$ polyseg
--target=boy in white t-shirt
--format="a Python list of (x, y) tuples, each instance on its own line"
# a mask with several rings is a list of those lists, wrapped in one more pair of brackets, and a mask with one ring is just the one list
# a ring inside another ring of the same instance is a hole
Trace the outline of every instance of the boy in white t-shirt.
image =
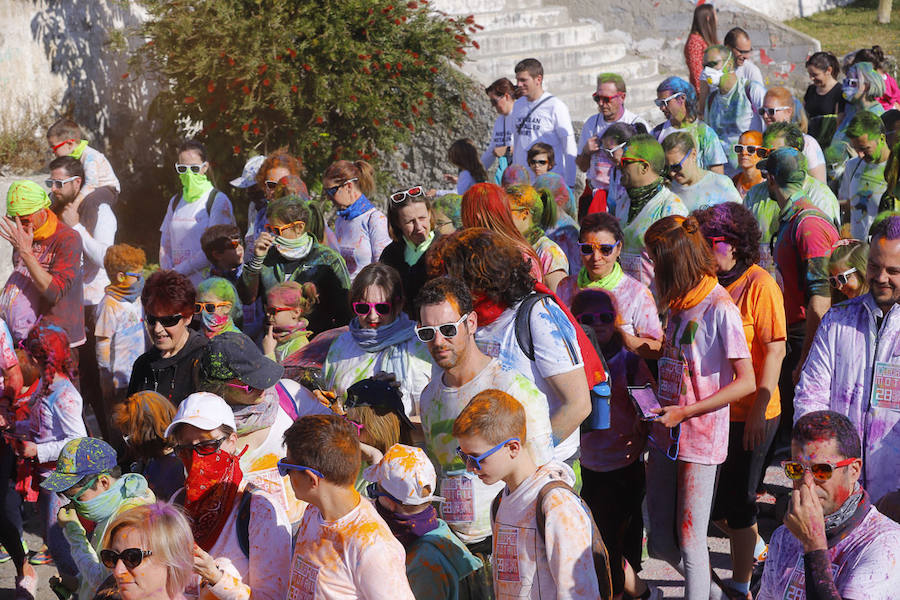
[(292, 488), (297, 498), (309, 503), (298, 528), (291, 566), (288, 600), (384, 600), (415, 600), (406, 577), (404, 549), (371, 503), (361, 497), (354, 487), (361, 463), (358, 429), (349, 421), (338, 415), (309, 415), (298, 419), (283, 435), (288, 455), (278, 463), (279, 472), (284, 476), (289, 473)]
[(571, 486), (575, 475), (565, 463), (551, 462), (538, 468), (522, 443), (526, 436), (525, 410), (515, 398), (499, 390), (485, 390), (474, 397), (454, 422), (453, 433), (459, 443), (458, 453), (469, 469), (488, 485), (501, 480), (506, 483), (493, 520), (492, 560), (495, 598), (574, 599), (600, 598), (600, 592), (593, 559), (591, 518), (579, 498), (571, 491), (559, 488), (552, 489), (543, 496), (544, 530), (538, 532), (537, 501), (542, 488), (549, 483), (559, 480)]

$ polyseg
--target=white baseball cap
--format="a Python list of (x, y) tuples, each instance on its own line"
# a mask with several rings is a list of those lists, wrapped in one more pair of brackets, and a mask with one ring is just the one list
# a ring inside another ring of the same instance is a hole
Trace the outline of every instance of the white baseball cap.
[(396, 444), (389, 448), (379, 463), (369, 467), (362, 474), (367, 481), (379, 484), (382, 489), (395, 499), (408, 506), (415, 506), (436, 501), (442, 503), (445, 499), (432, 493), (436, 487), (436, 475), (434, 467), (422, 449), (400, 444)]
[(237, 430), (233, 411), (230, 406), (220, 397), (214, 394), (206, 392), (196, 392), (185, 398), (179, 405), (176, 413), (172, 422), (165, 431), (165, 436), (169, 437), (177, 424), (186, 423), (205, 431), (211, 431), (223, 425), (230, 427), (233, 431)]
[(249, 188), (256, 184), (256, 176), (265, 159), (265, 155), (259, 155), (251, 158), (246, 162), (240, 177), (230, 181), (231, 185), (238, 188)]

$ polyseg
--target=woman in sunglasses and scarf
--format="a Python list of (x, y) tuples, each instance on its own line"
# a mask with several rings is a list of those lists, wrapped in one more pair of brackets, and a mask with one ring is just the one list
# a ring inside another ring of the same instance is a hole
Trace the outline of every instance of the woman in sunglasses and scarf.
[(403, 310), (404, 292), (399, 274), (391, 267), (381, 263), (374, 263), (363, 268), (353, 282), (350, 292), (350, 301), (355, 316), (350, 325), (350, 329), (333, 342), (323, 366), (326, 388), (334, 392), (338, 400), (343, 400), (350, 385), (381, 372), (392, 374), (400, 386), (405, 413), (411, 417), (419, 414), (419, 396), (431, 378), (432, 360), (426, 346), (416, 338), (413, 322)]
[[(245, 465), (242, 458), (248, 451), (248, 445), (239, 439), (237, 419), (231, 407), (220, 397), (207, 392), (196, 392), (183, 401), (165, 435), (174, 442), (175, 452), (184, 464), (187, 475), (183, 492), (173, 498), (182, 504), (190, 520), (193, 537), (193, 571), (196, 576), (188, 587), (188, 593), (205, 600), (257, 599), (278, 600), (285, 598), (290, 578), (291, 526), (280, 498), (266, 489), (250, 485), (244, 474)], [(276, 459), (270, 467), (275, 470)]]
[(205, 146), (197, 140), (184, 140), (178, 148), (175, 170), (181, 183), (181, 189), (170, 201), (160, 229), (161, 234), (159, 255), (161, 269), (174, 270), (188, 277), (195, 286), (204, 278), (203, 271), (211, 265), (202, 249), (200, 241), (203, 231), (214, 225), (235, 225), (232, 203), (225, 194), (215, 188), (209, 177), (209, 165)]
[(250, 304), (278, 284), (293, 280), (301, 284), (314, 283), (319, 295), (319, 301), (307, 317), (309, 329), (314, 335), (326, 330), (346, 325), (352, 317), (346, 300), (350, 282), (345, 264), (336, 251), (321, 243), (324, 230), (324, 219), (315, 205), (295, 195), (274, 199), (267, 207), (268, 222), (256, 240), (252, 253), (246, 261), (236, 288), (243, 304)]
[(339, 246), (339, 251), (346, 263), (351, 280), (368, 264), (376, 262), (390, 242), (387, 219), (383, 213), (373, 205), (367, 196), (374, 193), (374, 169), (370, 164), (364, 161), (353, 162), (341, 160), (331, 164), (324, 173), (322, 184), (326, 195), (337, 209), (334, 230)]
[(608, 213), (594, 213), (586, 216), (581, 222), (580, 237), (581, 268), (577, 275), (570, 275), (560, 283), (556, 295), (571, 308), (575, 296), (583, 289), (596, 289), (608, 291), (616, 304), (617, 314), (616, 325), (625, 348), (637, 354), (659, 351), (663, 334), (655, 302), (649, 288), (624, 272), (618, 260), (622, 250), (624, 235), (617, 219)]
[(395, 269), (404, 283), (406, 300), (404, 310), (410, 316), (414, 315), (413, 301), (427, 279), (425, 254), (436, 237), (435, 226), (436, 217), (421, 185), (391, 193), (387, 219), (392, 241), (381, 254), (380, 262)]

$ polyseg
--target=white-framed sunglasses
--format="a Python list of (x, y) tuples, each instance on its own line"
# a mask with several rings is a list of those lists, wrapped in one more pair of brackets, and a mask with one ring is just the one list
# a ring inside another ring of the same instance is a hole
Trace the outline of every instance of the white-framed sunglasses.
[(603, 151), (607, 153), (610, 158), (614, 158), (614, 154), (616, 151), (624, 149), (627, 144), (627, 141), (610, 148), (602, 148)]
[(206, 160), (200, 164), (191, 164), (191, 165), (179, 163), (175, 163), (175, 169), (178, 174), (184, 174), (189, 170), (195, 174), (199, 174), (202, 168), (207, 165)]
[(51, 190), (55, 188), (61, 189), (64, 185), (75, 180), (79, 178), (78, 176), (72, 176), (62, 180), (54, 179), (45, 179), (45, 185)]
[(398, 204), (403, 202), (408, 198), (412, 198), (424, 195), (424, 188), (421, 186), (416, 186), (405, 190), (396, 192), (391, 194), (390, 198), (393, 203)]
[(444, 338), (452, 338), (459, 334), (459, 327), (462, 323), (470, 314), (468, 312), (461, 316), (459, 320), (454, 323), (447, 323), (435, 326), (421, 326), (416, 328), (415, 332), (419, 340), (423, 342), (429, 342), (435, 339), (438, 330)]
[(849, 276), (854, 273), (857, 272), (857, 268), (851, 268), (845, 271), (829, 277), (829, 283), (835, 288), (839, 288), (845, 285), (849, 282)]
[(670, 101), (681, 96), (685, 96), (684, 92), (677, 92), (671, 95), (666, 98), (658, 99), (654, 100), (654, 102), (658, 108), (667, 108)]

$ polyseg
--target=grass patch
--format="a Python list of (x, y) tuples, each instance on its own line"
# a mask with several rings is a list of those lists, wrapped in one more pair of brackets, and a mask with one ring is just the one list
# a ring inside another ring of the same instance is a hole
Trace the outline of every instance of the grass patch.
[(22, 106), (15, 118), (4, 119), (0, 124), (0, 167), (7, 171), (29, 174), (43, 171), (51, 156), (49, 153), (45, 136), (47, 128), (52, 124), (53, 118), (51, 112), (41, 113), (31, 107)]
[(846, 53), (877, 44), (881, 46), (885, 54), (894, 54), (900, 42), (900, 0), (893, 0), (891, 24), (880, 24), (876, 22), (877, 14), (878, 0), (858, 0), (849, 5), (817, 13), (809, 17), (792, 19), (784, 23), (789, 26), (818, 39), (821, 43), (823, 50), (833, 52), (839, 59)]

